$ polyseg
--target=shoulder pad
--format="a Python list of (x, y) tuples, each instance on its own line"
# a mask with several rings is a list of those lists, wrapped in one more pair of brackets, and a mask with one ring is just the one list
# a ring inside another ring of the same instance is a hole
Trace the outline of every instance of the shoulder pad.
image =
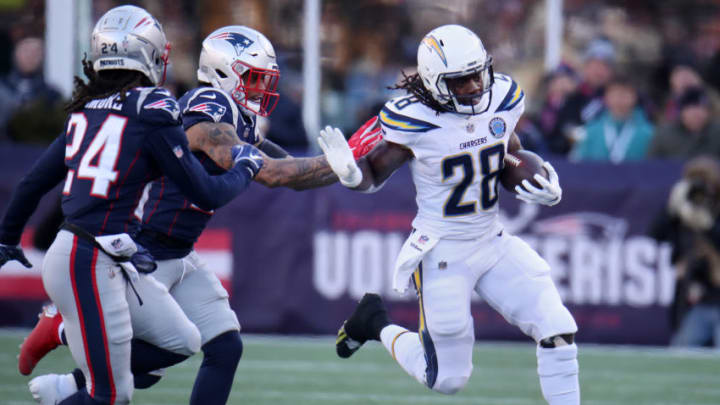
[(524, 99), (524, 92), (514, 80), (508, 76), (503, 74), (498, 73), (494, 75), (495, 83), (495, 90), (497, 91), (501, 101), (495, 109), (495, 112), (510, 111), (519, 105)]
[[(379, 119), (382, 126), (386, 128), (398, 131), (419, 133), (420, 132), (426, 132), (440, 127), (439, 126), (423, 120), (409, 116), (417, 110), (411, 107), (406, 109), (409, 100), (406, 96), (388, 101), (379, 113)], [(405, 101), (406, 105), (402, 106)]]
[(141, 88), (135, 89), (139, 92), (136, 106), (137, 106), (136, 112), (140, 120), (161, 125), (176, 125), (180, 123), (180, 108), (175, 98), (165, 89), (156, 87), (154, 88)]
[[(221, 90), (210, 87), (201, 87), (189, 91), (180, 98), (179, 102), (183, 115), (183, 123), (186, 128), (191, 126), (200, 121), (225, 122), (230, 124), (237, 129), (238, 113), (238, 109), (235, 103), (227, 93)], [(187, 121), (192, 120), (192, 125)]]

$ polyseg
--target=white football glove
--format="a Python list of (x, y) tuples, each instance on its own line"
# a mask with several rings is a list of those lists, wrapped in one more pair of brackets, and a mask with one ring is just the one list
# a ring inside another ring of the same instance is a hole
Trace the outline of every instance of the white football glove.
[(560, 202), (562, 195), (562, 190), (560, 186), (558, 176), (554, 168), (549, 162), (545, 161), (542, 166), (548, 171), (549, 180), (540, 174), (535, 174), (534, 178), (543, 188), (538, 188), (533, 185), (527, 180), (523, 180), (522, 187), (516, 186), (515, 190), (517, 193), (516, 198), (528, 203), (533, 203), (542, 204), (548, 206), (552, 206)]
[(362, 172), (356, 163), (352, 152), (343, 134), (340, 129), (327, 126), (321, 131), (318, 139), (318, 143), (324, 154), (328, 163), (343, 185), (349, 188), (353, 188), (359, 185), (362, 180)]

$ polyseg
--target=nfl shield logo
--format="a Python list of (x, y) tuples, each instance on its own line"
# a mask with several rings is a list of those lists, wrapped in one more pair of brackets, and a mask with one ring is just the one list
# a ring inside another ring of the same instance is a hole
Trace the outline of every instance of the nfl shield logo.
[(182, 146), (178, 145), (173, 148), (173, 152), (177, 158), (182, 158), (183, 154)]
[(473, 123), (469, 123), (466, 125), (466, 129), (468, 133), (470, 133), (474, 132), (475, 128)]

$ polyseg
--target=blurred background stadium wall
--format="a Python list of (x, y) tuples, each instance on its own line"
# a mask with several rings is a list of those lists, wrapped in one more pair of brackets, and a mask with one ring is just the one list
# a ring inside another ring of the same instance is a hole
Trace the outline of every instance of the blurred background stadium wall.
[[(704, 0), (630, 1), (556, 0), (321, 0), (111, 1), (0, 0), (0, 210), (4, 211), (15, 185), (61, 128), (72, 75), (78, 73), (93, 20), (114, 5), (129, 3), (143, 6), (161, 21), (173, 46), (168, 88), (178, 97), (194, 85), (201, 39), (217, 27), (232, 24), (248, 25), (265, 33), (278, 52), (281, 73), (279, 106), (262, 126), (267, 137), (299, 154), (312, 153), (316, 127), (330, 123), (350, 133), (396, 93), (386, 88), (399, 80), (400, 72), (413, 73), (418, 42), (429, 29), (445, 23), (460, 23), (478, 33), (493, 56), (495, 71), (511, 73), (526, 93), (526, 115), (516, 129), (526, 147), (550, 159), (557, 168), (565, 191), (562, 205), (549, 209), (517, 204), (512, 196), (504, 194), (502, 207), (508, 229), (525, 237), (550, 263), (562, 295), (580, 325), (579, 342), (668, 344), (675, 330), (701, 328), (709, 313), (720, 313), (720, 226), (718, 222), (720, 183), (711, 164), (694, 171), (682, 168), (699, 156), (720, 157), (720, 129), (717, 112), (720, 81), (720, 3)], [(396, 295), (390, 289), (391, 268), (416, 209), (408, 171), (400, 171), (377, 197), (351, 195), (339, 186), (313, 191), (269, 190), (257, 185), (215, 216), (197, 248), (231, 290), (232, 302), (245, 331), (290, 334), (331, 334), (365, 291), (381, 292), (388, 299), (392, 318), (412, 329), (418, 323), (415, 299)], [(35, 267), (30, 272), (10, 263), (0, 271), (0, 326), (32, 326), (45, 296), (39, 274), (43, 248), (57, 218), (47, 218), (56, 202), (57, 195), (45, 199), (22, 243)], [(477, 339), (526, 339), (481, 301), (473, 305)], [(713, 221), (697, 225), (687, 212), (706, 211)], [(712, 345), (711, 333), (702, 341), (673, 340), (678, 344)], [(319, 58), (312, 58), (312, 39), (317, 38)]]

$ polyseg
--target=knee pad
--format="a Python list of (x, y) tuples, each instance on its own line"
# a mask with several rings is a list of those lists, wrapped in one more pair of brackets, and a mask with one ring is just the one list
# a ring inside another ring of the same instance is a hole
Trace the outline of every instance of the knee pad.
[[(532, 337), (539, 341), (558, 336), (574, 335), (578, 330), (577, 325), (573, 317), (565, 306), (562, 306), (553, 310), (549, 310), (544, 318), (537, 326), (537, 335)], [(568, 342), (570, 345), (572, 342)]]
[(231, 363), (236, 364), (241, 358), (243, 351), (243, 344), (238, 330), (233, 330), (224, 333), (214, 338), (204, 345), (202, 349), (206, 359), (211, 359), (214, 361), (221, 361), (225, 363)]
[(433, 390), (444, 394), (451, 395), (456, 393), (465, 387), (470, 377), (461, 377), (455, 376), (453, 377), (449, 377), (437, 380), (432, 388)]

